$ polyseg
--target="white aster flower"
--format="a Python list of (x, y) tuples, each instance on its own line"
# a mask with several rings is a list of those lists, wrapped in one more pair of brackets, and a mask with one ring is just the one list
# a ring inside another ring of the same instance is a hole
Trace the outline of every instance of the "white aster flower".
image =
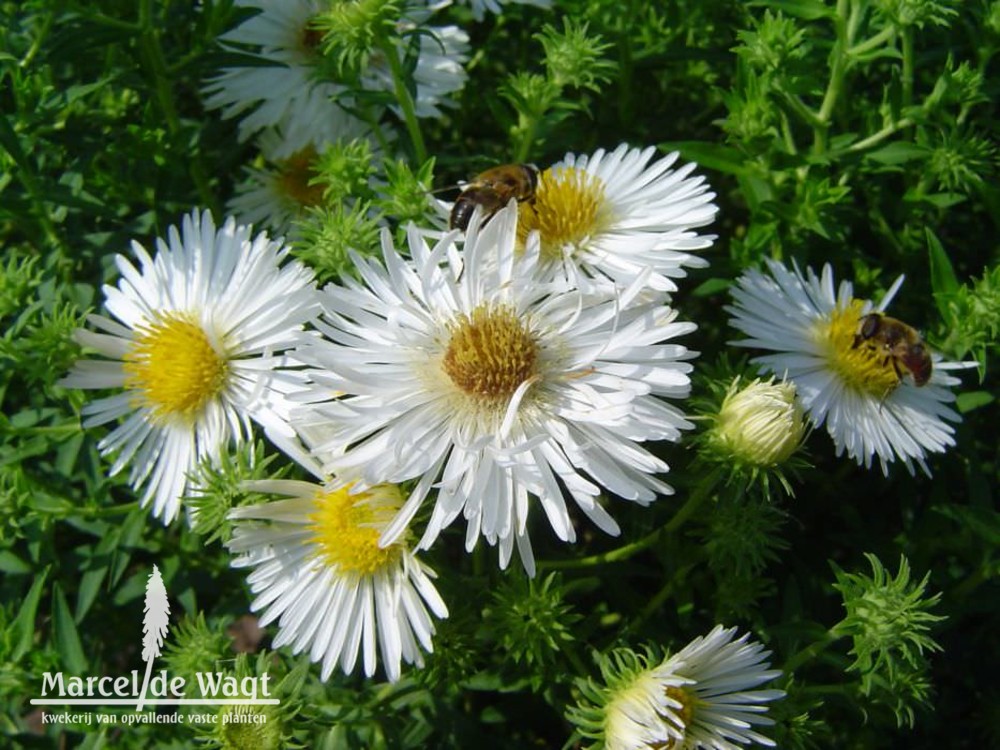
[(257, 57), (266, 64), (229, 67), (207, 82), (204, 90), (206, 108), (221, 109), (224, 118), (240, 117), (239, 134), (242, 141), (264, 128), (274, 128), (282, 134), (281, 151), (267, 154), (271, 158), (285, 158), (310, 146), (315, 148), (339, 138), (350, 138), (365, 130), (365, 126), (334, 101), (347, 90), (343, 85), (317, 77), (319, 34), (308, 26), (325, 4), (319, 0), (237, 0), (236, 6), (261, 10), (219, 39), (229, 46), (260, 48)]
[(251, 229), (230, 219), (217, 231), (209, 213), (193, 212), (184, 218), (180, 232), (171, 226), (167, 242), (157, 240), (158, 253), (153, 259), (139, 243), (132, 244), (140, 269), (120, 255), (115, 260), (123, 277), (117, 287), (105, 286), (106, 307), (111, 317), (92, 315), (88, 319), (100, 332), (78, 330), (76, 338), (81, 344), (95, 349), (109, 360), (82, 360), (61, 382), (63, 386), (88, 389), (122, 388), (121, 392), (84, 406), (86, 428), (120, 419), (124, 421), (98, 444), (104, 454), (118, 452), (111, 474), (130, 465), (130, 482), (134, 488), (145, 487), (140, 504), (152, 503), (152, 514), (167, 523), (174, 519), (189, 485), (188, 473), (206, 456), (214, 456), (231, 441), (241, 441), (249, 435), (251, 418), (278, 442), (290, 442), (287, 395), (301, 386), (301, 373), (281, 368), (289, 362), (283, 353), (319, 310), (311, 272), (296, 261), (278, 268), (289, 250), (262, 233), (251, 239)]
[(844, 281), (835, 289), (831, 266), (825, 265), (820, 278), (809, 268), (804, 276), (796, 265), (792, 270), (773, 260), (767, 262), (769, 276), (755, 269), (741, 276), (732, 290), (736, 305), (727, 307), (733, 326), (749, 337), (733, 344), (779, 352), (754, 358), (763, 370), (785, 377), (794, 384), (802, 404), (814, 426), (826, 425), (840, 456), (846, 449), (848, 456), (869, 468), (876, 454), (886, 475), (889, 463), (901, 459), (912, 474), (914, 462), (929, 474), (925, 459), (930, 452), (942, 452), (954, 444), (954, 428), (946, 422), (959, 422), (960, 416), (948, 405), (955, 397), (950, 388), (961, 381), (946, 372), (967, 367), (964, 363), (945, 362), (935, 353), (930, 381), (921, 387), (899, 371), (885, 348), (865, 344), (859, 340), (862, 317), (871, 312), (884, 312), (903, 281), (901, 276), (878, 305), (854, 298), (851, 283)]
[[(474, 219), (460, 251), (453, 231), (431, 248), (415, 227), (409, 233), (410, 262), (397, 254), (388, 232), (382, 233), (386, 268), (362, 258), (355, 259), (364, 284), (350, 281), (324, 289), (325, 321), (317, 325), (326, 338), (307, 342), (296, 354), (313, 367), (313, 404), (292, 416), (298, 425), (325, 423), (333, 439), (313, 447), (330, 473), (365, 482), (419, 480), (396, 521), (387, 528), (382, 543), (391, 543), (408, 524), (432, 487), (438, 496), (420, 546), (429, 547), (441, 530), (462, 514), (468, 523), (466, 543), (470, 551), (480, 535), (500, 546), (500, 565), (507, 565), (515, 540), (527, 570), (534, 570), (527, 529), (530, 498), (537, 498), (560, 540), (576, 540), (563, 488), (590, 519), (605, 532), (616, 535), (619, 528), (598, 500), (604, 489), (645, 506), (672, 489), (655, 476), (669, 467), (639, 444), (645, 441), (679, 439), (681, 429), (692, 427), (680, 410), (656, 397), (683, 398), (689, 394), (692, 353), (680, 345), (659, 343), (693, 331), (694, 324), (675, 322), (676, 312), (663, 304), (637, 303), (645, 278), (618, 293), (608, 287), (587, 297), (564, 280), (542, 281), (538, 273), (538, 244), (534, 238), (521, 253), (516, 248), (516, 205), (511, 204), (483, 227)], [(346, 394), (331, 402), (331, 392)]]
[[(307, 147), (320, 148), (324, 144), (361, 135), (368, 127), (338, 103), (350, 108), (355, 103), (344, 81), (331, 80), (320, 47), (322, 33), (310, 24), (330, 5), (326, 0), (237, 0), (237, 6), (261, 11), (219, 38), (226, 46), (243, 51), (250, 47), (262, 64), (229, 67), (207, 82), (204, 89), (206, 107), (221, 110), (224, 118), (240, 117), (239, 133), (242, 141), (264, 128), (273, 128), (283, 134), (281, 151), (267, 154), (274, 159), (286, 158)], [(412, 73), (416, 85), (415, 104), (418, 117), (441, 116), (439, 107), (447, 96), (463, 87), (466, 77), (463, 64), (468, 57), (468, 35), (454, 26), (421, 29), (418, 59)], [(396, 92), (389, 63), (379, 50), (374, 50), (360, 80), (365, 90)], [(423, 8), (399, 23), (400, 35), (415, 31), (428, 13)], [(407, 36), (396, 38), (396, 53), (402, 57), (410, 44)]]
[(236, 521), (228, 547), (234, 555), (233, 568), (253, 568), (247, 582), (256, 597), (250, 606), (254, 612), (262, 610), (261, 626), (278, 620), (279, 631), (274, 641), (275, 648), (290, 644), (295, 654), (307, 649), (312, 662), (322, 662), (321, 679), (326, 680), (338, 664), (346, 675), (353, 671), (360, 651), (366, 676), (375, 674), (378, 650), (388, 680), (398, 680), (401, 662), (423, 666), (422, 649), (431, 653), (435, 629), (431, 614), (442, 619), (449, 614), (433, 583), (434, 572), (414, 555), (405, 536), (388, 546), (379, 546), (379, 534), (400, 508), (402, 497), (396, 486), (382, 485), (352, 495), (345, 486), (338, 489), (301, 481), (275, 480), (246, 483), (249, 490), (283, 495), (288, 499), (235, 509), (229, 516)]
[(534, 200), (523, 204), (517, 233), (523, 242), (531, 231), (539, 232), (543, 260), (561, 265), (569, 276), (582, 284), (582, 277), (607, 277), (620, 286), (629, 286), (637, 276), (650, 269), (648, 284), (653, 290), (671, 292), (678, 289), (672, 279), (686, 276), (684, 266), (703, 267), (708, 262), (690, 252), (710, 247), (715, 236), (697, 234), (692, 230), (712, 222), (718, 210), (703, 176), (690, 176), (696, 165), (692, 163), (673, 170), (678, 157), (677, 151), (650, 163), (656, 151), (652, 146), (640, 151), (623, 144), (609, 154), (600, 148), (590, 156), (569, 155), (540, 174)]
[(294, 223), (305, 216), (308, 208), (321, 204), (323, 193), (323, 185), (309, 183), (316, 176), (312, 169), (317, 155), (307, 149), (281, 162), (262, 169), (250, 167), (246, 171), (247, 177), (236, 189), (236, 193), (226, 205), (227, 212), (237, 217), (240, 223), (262, 226), (277, 234), (294, 237)]
[(775, 742), (755, 731), (754, 727), (772, 725), (774, 721), (765, 715), (768, 703), (784, 696), (784, 691), (773, 689), (754, 689), (780, 675), (780, 671), (768, 669), (769, 654), (760, 643), (748, 642), (749, 633), (733, 642), (736, 629), (717, 626), (706, 636), (697, 638), (679, 652), (651, 667), (652, 655), (639, 656), (624, 648), (601, 660), (604, 686), (589, 681), (583, 685), (584, 703), (571, 710), (570, 717), (585, 736), (602, 741), (604, 747), (616, 750), (645, 750), (654, 746), (675, 750), (734, 750), (751, 743), (774, 747)]

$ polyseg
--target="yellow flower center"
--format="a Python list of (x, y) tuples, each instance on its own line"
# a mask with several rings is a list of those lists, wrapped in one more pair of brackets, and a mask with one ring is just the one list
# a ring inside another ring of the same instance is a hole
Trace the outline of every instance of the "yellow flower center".
[(603, 182), (598, 178), (572, 167), (562, 167), (555, 169), (547, 169), (540, 175), (534, 200), (519, 204), (518, 239), (522, 246), (531, 231), (538, 230), (540, 237), (542, 257), (548, 259), (560, 259), (563, 252), (576, 250), (590, 237), (602, 231), (611, 221), (610, 207), (606, 199)]
[(454, 385), (463, 393), (475, 400), (490, 405), (499, 405), (508, 402), (519, 386), (536, 375), (538, 367), (539, 345), (534, 335), (508, 306), (491, 308), (484, 305), (477, 308), (469, 315), (462, 315), (450, 326), (451, 336), (443, 358), (442, 367)]
[(306, 58), (319, 58), (322, 54), (321, 46), (325, 33), (321, 27), (316, 23), (322, 18), (319, 15), (309, 18), (304, 25), (300, 28), (298, 41), (300, 50), (304, 54)]
[(148, 406), (156, 417), (178, 416), (192, 421), (196, 419), (207, 402), (218, 395), (225, 387), (229, 370), (227, 359), (218, 353), (203, 329), (188, 315), (177, 313), (158, 315), (151, 323), (136, 327), (137, 335), (124, 358), (125, 386), (139, 393), (143, 405)]
[(316, 555), (325, 564), (336, 568), (342, 573), (353, 573), (359, 575), (370, 575), (397, 564), (406, 548), (407, 541), (404, 537), (383, 549), (378, 543), (381, 532), (397, 513), (402, 504), (402, 498), (398, 488), (392, 485), (379, 485), (366, 492), (350, 494), (350, 487), (332, 491), (321, 489), (315, 495), (316, 510), (310, 515), (311, 542), (317, 547)]
[[(685, 733), (691, 724), (694, 712), (692, 696), (682, 688), (672, 686), (668, 686), (664, 691), (667, 696), (683, 704), (680, 709), (673, 709), (674, 713), (678, 716), (682, 723)], [(678, 747), (677, 739), (670, 739), (661, 743), (654, 743), (649, 746), (652, 750), (673, 750)], [(683, 739), (681, 743), (683, 746)]]
[(278, 191), (300, 207), (310, 207), (318, 205), (322, 202), (324, 194), (324, 183), (314, 181), (318, 173), (315, 169), (317, 155), (313, 147), (307, 147), (281, 163), (277, 183)]
[(857, 340), (862, 315), (863, 305), (860, 300), (854, 300), (845, 308), (836, 308), (828, 320), (819, 322), (813, 333), (824, 351), (830, 367), (851, 390), (883, 399), (899, 385), (899, 378), (890, 360), (876, 349)]

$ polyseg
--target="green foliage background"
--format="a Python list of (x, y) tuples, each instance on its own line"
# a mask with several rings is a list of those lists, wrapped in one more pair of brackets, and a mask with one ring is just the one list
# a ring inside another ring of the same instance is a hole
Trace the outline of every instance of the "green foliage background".
[[(436, 187), (447, 187), (492, 164), (524, 159), (540, 165), (622, 142), (679, 150), (709, 177), (720, 207), (710, 268), (691, 273), (675, 300), (683, 319), (697, 321), (695, 395), (706, 396), (748, 368), (725, 345), (734, 336), (721, 309), (731, 280), (766, 256), (832, 268), (864, 297), (878, 297), (901, 272), (908, 277), (892, 313), (923, 329), (930, 344), (953, 359), (977, 359), (982, 369), (963, 373), (956, 449), (930, 461), (934, 477), (910, 476), (897, 464), (887, 477), (836, 457), (822, 429), (808, 439), (809, 465), (792, 478), (795, 496), (765, 498), (739, 481), (703, 490), (709, 499), (641, 552), (615, 561), (613, 551), (670, 523), (686, 498), (707, 485), (689, 441), (663, 449), (677, 493), (649, 509), (613, 504), (624, 535), (607, 539), (581, 523), (578, 545), (560, 545), (541, 521), (532, 534), (541, 573), (530, 583), (519, 570), (498, 571), (493, 550), (462, 551), (461, 530), (449, 529), (428, 556), (453, 615), (442, 624), (426, 669), (408, 671), (397, 685), (336, 676), (324, 685), (303, 660), (281, 650), (256, 664), (238, 663), (223, 634), (248, 611), (248, 593), (218, 542), (178, 524), (166, 529), (149, 520), (122, 477), (110, 478), (95, 446), (103, 433), (78, 426), (83, 395), (54, 386), (79, 354), (68, 335), (101, 300), (99, 286), (116, 278), (111, 259), (135, 238), (147, 246), (195, 205), (220, 213), (255, 148), (236, 140), (236, 125), (202, 109), (199, 86), (230, 59), (214, 40), (238, 18), (229, 2), (27, 0), (0, 3), (0, 236), (2, 240), (0, 372), (0, 593), (0, 730), (14, 747), (179, 747), (221, 740), (178, 726), (111, 731), (39, 726), (32, 706), (42, 671), (117, 675), (140, 667), (142, 594), (152, 564), (159, 566), (190, 649), (167, 658), (172, 669), (268, 669), (282, 681), (284, 742), (310, 747), (557, 747), (578, 741), (564, 714), (579, 696), (574, 678), (598, 675), (591, 652), (651, 643), (675, 650), (720, 622), (751, 630), (772, 649), (788, 698), (772, 707), (779, 747), (881, 748), (1000, 747), (1000, 694), (994, 676), (1000, 645), (998, 573), (996, 335), (1000, 314), (998, 150), (1000, 3), (906, 0), (713, 0), (556, 0), (558, 11), (516, 6), (476, 24), (466, 8), (446, 11), (473, 38), (469, 82), (446, 119), (421, 122)], [(926, 576), (925, 604), (945, 619), (929, 624), (940, 651), (928, 646), (891, 679), (865, 649), (844, 599), (870, 590), (862, 579), (896, 575), (903, 555), (913, 570), (910, 590)], [(401, 155), (415, 173), (420, 165), (404, 136)], [(232, 476), (251, 472), (236, 459)]]

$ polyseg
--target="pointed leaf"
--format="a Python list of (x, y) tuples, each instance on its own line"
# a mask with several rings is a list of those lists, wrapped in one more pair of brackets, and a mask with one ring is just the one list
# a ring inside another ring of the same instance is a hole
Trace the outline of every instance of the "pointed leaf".
[(54, 638), (56, 647), (66, 671), (76, 675), (83, 675), (87, 669), (87, 662), (77, 628), (67, 601), (60, 585), (56, 583), (53, 588), (53, 616)]
[(17, 615), (12, 624), (13, 646), (10, 661), (15, 662), (22, 658), (33, 647), (37, 611), (49, 570), (47, 566), (35, 579), (19, 610)]
[(953, 266), (945, 250), (932, 230), (927, 227), (926, 232), (929, 255), (930, 274), (933, 294), (939, 312), (943, 319), (948, 320), (949, 316), (949, 303), (958, 294), (959, 284)]

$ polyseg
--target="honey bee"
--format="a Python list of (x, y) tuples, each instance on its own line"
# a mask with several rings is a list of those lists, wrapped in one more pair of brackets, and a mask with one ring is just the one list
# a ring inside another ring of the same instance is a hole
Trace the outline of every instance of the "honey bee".
[(454, 203), (450, 216), (449, 224), (451, 228), (466, 229), (476, 206), (482, 206), (483, 225), (513, 198), (520, 202), (533, 202), (538, 182), (539, 173), (536, 167), (525, 164), (506, 164), (491, 168), (475, 176), (463, 190)]
[(890, 362), (901, 381), (905, 373), (909, 373), (917, 387), (922, 386), (929, 381), (932, 371), (932, 358), (918, 331), (901, 321), (876, 312), (867, 314), (861, 318), (859, 328), (852, 347), (856, 348), (864, 343), (885, 355), (886, 361)]

